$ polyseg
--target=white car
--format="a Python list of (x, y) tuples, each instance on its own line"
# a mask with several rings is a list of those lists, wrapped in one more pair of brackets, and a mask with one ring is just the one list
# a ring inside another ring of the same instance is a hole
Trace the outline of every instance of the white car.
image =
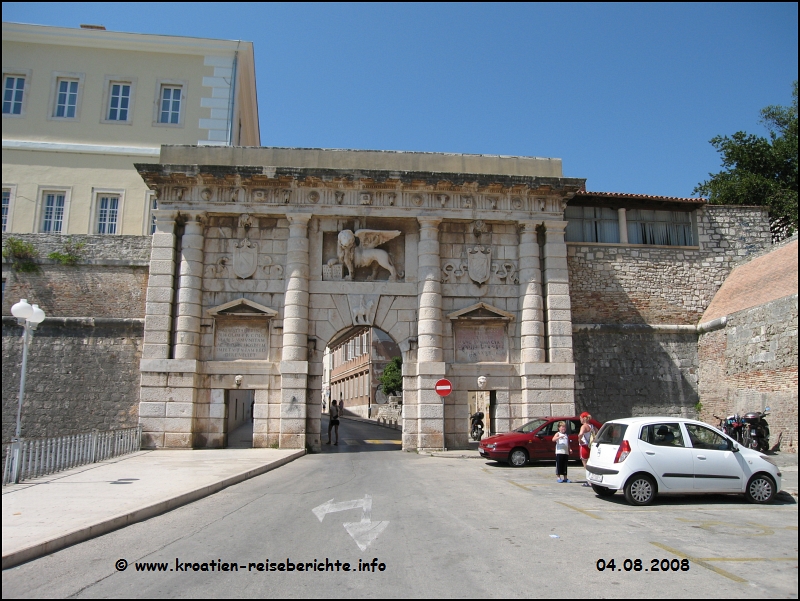
[(713, 427), (699, 421), (670, 417), (637, 417), (615, 420), (605, 423), (591, 444), (590, 457), (587, 464), (588, 479), (594, 491), (601, 496), (613, 495), (617, 490), (624, 490), (626, 500), (633, 505), (646, 505), (652, 502), (656, 494), (727, 493), (742, 493), (753, 503), (769, 503), (781, 489), (781, 473), (773, 460), (756, 451), (745, 448)]

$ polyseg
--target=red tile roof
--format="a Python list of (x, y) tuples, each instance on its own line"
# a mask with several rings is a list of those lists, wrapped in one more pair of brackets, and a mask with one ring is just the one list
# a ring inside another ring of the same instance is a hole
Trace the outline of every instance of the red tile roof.
[(602, 192), (580, 191), (574, 196), (579, 197), (590, 197), (613, 198), (633, 200), (650, 200), (666, 202), (675, 202), (695, 204), (706, 204), (708, 201), (704, 198), (688, 198), (661, 196), (642, 194), (637, 194), (613, 192)]

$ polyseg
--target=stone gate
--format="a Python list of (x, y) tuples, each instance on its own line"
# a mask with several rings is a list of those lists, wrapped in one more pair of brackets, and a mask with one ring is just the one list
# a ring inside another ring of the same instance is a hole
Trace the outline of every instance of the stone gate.
[[(492, 420), (498, 432), (510, 429), (537, 415), (571, 415), (575, 412), (571, 314), (563, 214), (566, 201), (582, 188), (585, 180), (561, 177), (561, 160), (494, 156), (259, 148), (162, 147), (161, 163), (136, 166), (158, 199), (147, 295), (139, 412), (146, 447), (224, 447), (229, 391), (253, 391), (254, 447), (320, 448), (322, 357), (326, 344), (355, 325), (384, 329), (398, 344), (403, 354), (403, 449), (464, 448), (467, 444), (470, 392), (475, 393), (481, 375), (492, 398)], [(453, 383), (454, 393), (443, 399), (434, 392), (434, 383), (444, 376)]]

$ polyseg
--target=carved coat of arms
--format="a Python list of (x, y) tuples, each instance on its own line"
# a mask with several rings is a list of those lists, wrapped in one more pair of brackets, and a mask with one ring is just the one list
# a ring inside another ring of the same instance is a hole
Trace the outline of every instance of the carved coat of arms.
[(242, 279), (250, 278), (256, 271), (258, 262), (258, 245), (245, 237), (242, 241), (235, 245), (233, 253), (233, 270), (235, 275)]
[(486, 247), (479, 245), (472, 248), (468, 248), (468, 273), (470, 278), (479, 285), (485, 283), (489, 278), (491, 274), (491, 255), (492, 251), (491, 247)]

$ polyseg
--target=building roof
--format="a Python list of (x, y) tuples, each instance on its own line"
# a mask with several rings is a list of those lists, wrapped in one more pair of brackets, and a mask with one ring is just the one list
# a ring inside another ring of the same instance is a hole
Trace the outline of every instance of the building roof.
[(718, 291), (701, 319), (703, 323), (781, 298), (798, 293), (798, 240), (794, 241), (737, 267), (731, 273)]
[(707, 204), (707, 199), (703, 198), (695, 198), (675, 197), (641, 194), (614, 192), (603, 192), (587, 191), (583, 190), (578, 192), (574, 197), (587, 199), (594, 198), (608, 200), (622, 200), (627, 201), (632, 200), (651, 201), (671, 203), (682, 203), (698, 205)]

